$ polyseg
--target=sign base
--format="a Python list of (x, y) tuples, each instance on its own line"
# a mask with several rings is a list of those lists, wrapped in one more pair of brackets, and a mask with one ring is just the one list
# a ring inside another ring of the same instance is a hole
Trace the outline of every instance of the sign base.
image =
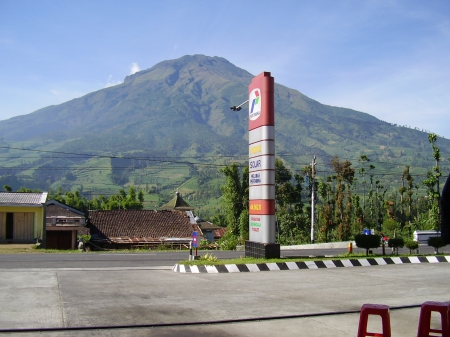
[(262, 258), (270, 259), (271, 258), (280, 258), (280, 244), (274, 243), (265, 243), (250, 241), (245, 241), (245, 257)]

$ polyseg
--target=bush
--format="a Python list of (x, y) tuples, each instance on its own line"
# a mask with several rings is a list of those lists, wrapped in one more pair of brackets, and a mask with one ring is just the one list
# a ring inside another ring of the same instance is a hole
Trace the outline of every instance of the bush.
[(377, 248), (380, 246), (381, 242), (381, 236), (377, 234), (373, 235), (370, 235), (359, 234), (355, 235), (355, 242), (357, 247), (366, 249), (366, 256), (368, 256), (369, 249), (373, 248)]
[(438, 249), (442, 247), (446, 246), (446, 244), (441, 237), (435, 236), (437, 237), (430, 237), (428, 240), (428, 246), (434, 247), (435, 249), (435, 254), (439, 254)]
[(416, 241), (412, 240), (408, 240), (405, 242), (405, 246), (410, 250), (410, 254), (412, 254), (412, 250), (414, 250), (418, 249), (419, 245), (420, 244)]
[(393, 253), (395, 249), (395, 251), (398, 256), (398, 248), (403, 248), (404, 246), (404, 242), (403, 238), (392, 238), (388, 240), (388, 247), (393, 248)]
[(206, 261), (213, 262), (217, 261), (218, 258), (215, 256), (211, 254), (208, 254), (208, 253), (203, 256), (201, 256), (199, 260), (204, 260)]
[(78, 240), (82, 239), (83, 243), (85, 243), (85, 244), (91, 240), (91, 235), (86, 234), (82, 234), (77, 236)]
[(235, 250), (237, 245), (238, 245), (238, 237), (237, 237), (230, 232), (232, 231), (226, 231), (225, 235), (221, 238), (218, 242), (219, 245), (221, 250)]

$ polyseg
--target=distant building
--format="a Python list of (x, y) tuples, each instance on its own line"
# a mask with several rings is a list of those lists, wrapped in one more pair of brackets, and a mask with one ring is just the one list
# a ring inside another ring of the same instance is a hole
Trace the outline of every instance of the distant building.
[(174, 210), (187, 211), (191, 211), (195, 209), (195, 208), (191, 206), (181, 197), (179, 192), (177, 190), (176, 195), (173, 199), (172, 199), (166, 204), (159, 208), (162, 210)]
[(141, 247), (155, 248), (161, 246), (183, 247), (188, 248), (192, 236), (192, 232), (199, 230), (197, 224), (191, 222), (191, 218), (185, 211), (171, 210), (111, 210), (109, 211), (89, 211), (88, 226), (90, 231), (92, 243), (100, 248), (121, 249), (125, 249)]
[(35, 243), (39, 240), (45, 244), (45, 204), (47, 196), (47, 192), (37, 193), (1, 192), (0, 193), (0, 243)]
[(46, 209), (46, 249), (77, 249), (77, 235), (88, 234), (88, 230), (86, 227), (86, 221), (84, 212), (72, 207), (68, 206), (63, 203), (54, 200), (46, 201), (45, 207)]
[(199, 217), (195, 217), (197, 223), (201, 231), (204, 238), (210, 242), (213, 242), (219, 239), (224, 235), (226, 228), (221, 227), (217, 226), (212, 223), (208, 221), (205, 221)]

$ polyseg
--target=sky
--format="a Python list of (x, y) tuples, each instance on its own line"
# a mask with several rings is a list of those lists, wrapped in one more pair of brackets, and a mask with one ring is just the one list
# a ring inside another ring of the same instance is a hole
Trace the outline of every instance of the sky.
[(46, 106), (55, 105), (122, 82), (127, 75), (150, 68), (161, 61), (197, 54), (222, 57), (255, 75), (270, 70), (276, 82), (299, 91), (320, 103), (362, 111), (388, 122), (426, 130), (450, 139), (450, 0), (423, 1), (419, 0), (314, 0), (245, 1), (239, 0), (144, 0), (94, 0), (61, 1), (57, 0), (0, 0), (0, 121), (19, 115), (28, 114)]

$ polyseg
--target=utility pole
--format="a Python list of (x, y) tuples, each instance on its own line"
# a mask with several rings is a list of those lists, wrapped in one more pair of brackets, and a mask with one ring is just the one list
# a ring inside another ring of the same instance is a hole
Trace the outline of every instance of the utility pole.
[(314, 206), (315, 200), (315, 170), (316, 160), (316, 156), (314, 155), (311, 166), (311, 183), (312, 181), (311, 187), (312, 185), (311, 194), (311, 244), (314, 244), (314, 219), (315, 217), (314, 212), (315, 204)]

